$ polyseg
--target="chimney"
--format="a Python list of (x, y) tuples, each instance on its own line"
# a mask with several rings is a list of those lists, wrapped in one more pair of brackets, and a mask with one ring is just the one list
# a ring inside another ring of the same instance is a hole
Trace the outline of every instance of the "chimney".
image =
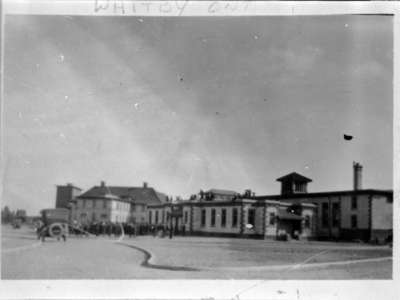
[(356, 190), (361, 190), (362, 188), (362, 165), (359, 163), (353, 162), (353, 189)]
[(101, 185), (99, 186), (104, 187), (105, 187), (105, 181), (101, 181)]
[(147, 182), (143, 182), (143, 188), (147, 188), (148, 187), (148, 183)]

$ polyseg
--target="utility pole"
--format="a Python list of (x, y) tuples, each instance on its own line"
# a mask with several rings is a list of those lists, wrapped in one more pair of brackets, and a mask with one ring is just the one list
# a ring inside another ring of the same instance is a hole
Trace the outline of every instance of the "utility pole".
[(170, 222), (170, 226), (169, 237), (171, 240), (173, 236), (172, 223), (173, 225), (172, 218), (172, 205), (171, 207), (170, 216), (169, 220)]

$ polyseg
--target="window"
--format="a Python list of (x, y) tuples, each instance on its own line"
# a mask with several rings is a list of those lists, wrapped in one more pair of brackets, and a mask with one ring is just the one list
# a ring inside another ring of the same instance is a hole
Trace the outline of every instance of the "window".
[(158, 224), (159, 211), (157, 211), (159, 210), (155, 211), (155, 224)]
[(204, 227), (206, 223), (206, 210), (204, 209), (202, 209), (201, 214), (201, 226)]
[(275, 225), (275, 221), (276, 221), (275, 213), (270, 213), (269, 216), (269, 225)]
[(327, 203), (322, 203), (322, 227), (328, 227), (329, 225), (329, 204)]
[(103, 201), (103, 208), (106, 209), (107, 207), (107, 201), (105, 198)]
[(232, 227), (237, 227), (238, 219), (238, 210), (237, 208), (233, 208), (232, 213)]
[(107, 214), (101, 214), (101, 218), (102, 220), (106, 220), (108, 218)]
[(92, 221), (95, 222), (96, 220), (96, 216), (95, 212), (92, 212)]
[(80, 216), (81, 220), (85, 220), (87, 216), (87, 214), (86, 213), (82, 213)]
[(85, 208), (86, 206), (86, 201), (84, 198), (82, 201), (82, 208)]
[(188, 211), (185, 211), (184, 216), (184, 223), (187, 224), (188, 222)]
[(336, 202), (332, 204), (332, 226), (335, 227), (339, 227), (340, 225), (340, 203), (338, 202)]
[(357, 215), (352, 215), (351, 218), (351, 227), (353, 228), (357, 228), (358, 226), (358, 224)]
[(146, 211), (145, 210), (145, 205), (142, 205), (141, 208), (142, 208), (142, 212)]
[(248, 209), (248, 219), (247, 224), (251, 224), (253, 227), (255, 224), (255, 209), (251, 208), (252, 209)]
[(149, 211), (149, 224), (153, 223), (152, 222), (152, 211)]
[(221, 212), (221, 227), (225, 227), (226, 225), (226, 209), (222, 209)]
[(308, 215), (306, 215), (304, 221), (304, 227), (306, 228), (310, 228), (311, 226), (311, 217)]
[(211, 227), (214, 227), (215, 225), (216, 215), (216, 211), (217, 210), (213, 209), (211, 211)]
[(358, 205), (357, 200), (357, 196), (355, 195), (353, 195), (351, 199), (351, 209), (355, 210), (356, 208), (357, 210), (357, 203)]

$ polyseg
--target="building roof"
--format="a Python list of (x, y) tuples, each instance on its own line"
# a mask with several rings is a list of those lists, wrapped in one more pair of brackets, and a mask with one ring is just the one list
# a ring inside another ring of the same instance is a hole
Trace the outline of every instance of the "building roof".
[(55, 185), (58, 187), (70, 187), (74, 189), (80, 190), (81, 191), (82, 189), (78, 187), (71, 183), (66, 183), (68, 184), (60, 185)]
[(280, 182), (284, 181), (288, 181), (305, 182), (311, 182), (312, 180), (306, 177), (295, 172), (291, 172), (293, 173), (288, 174), (277, 179), (275, 180)]
[(95, 186), (90, 189), (76, 198), (90, 199), (94, 198), (111, 199), (116, 199), (141, 204), (155, 205), (163, 203), (166, 199), (166, 195), (158, 192), (153, 188), (149, 187), (132, 187), (110, 186)]
[(288, 199), (305, 198), (312, 198), (332, 196), (337, 196), (366, 195), (364, 194), (371, 195), (382, 195), (390, 197), (393, 197), (393, 190), (365, 189), (363, 190), (352, 190), (330, 191), (325, 192), (305, 193), (300, 194), (278, 195), (273, 195), (255, 196), (254, 199), (261, 200), (267, 199), (280, 200)]
[(215, 189), (211, 189), (205, 192), (206, 193), (211, 193), (221, 195), (226, 195), (233, 196), (239, 194), (236, 192), (231, 190)]

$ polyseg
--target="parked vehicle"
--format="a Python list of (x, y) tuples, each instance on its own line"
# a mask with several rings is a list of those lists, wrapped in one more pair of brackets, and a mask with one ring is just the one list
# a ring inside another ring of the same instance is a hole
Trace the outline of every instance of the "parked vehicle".
[(41, 219), (42, 225), (37, 231), (38, 239), (40, 239), (44, 242), (46, 237), (51, 237), (59, 239), (61, 238), (65, 241), (68, 234), (68, 230), (69, 210), (62, 208), (58, 208), (54, 209), (45, 209), (41, 211)]
[(12, 225), (14, 229), (19, 229), (21, 227), (22, 223), (22, 219), (18, 218), (17, 218), (13, 220)]

